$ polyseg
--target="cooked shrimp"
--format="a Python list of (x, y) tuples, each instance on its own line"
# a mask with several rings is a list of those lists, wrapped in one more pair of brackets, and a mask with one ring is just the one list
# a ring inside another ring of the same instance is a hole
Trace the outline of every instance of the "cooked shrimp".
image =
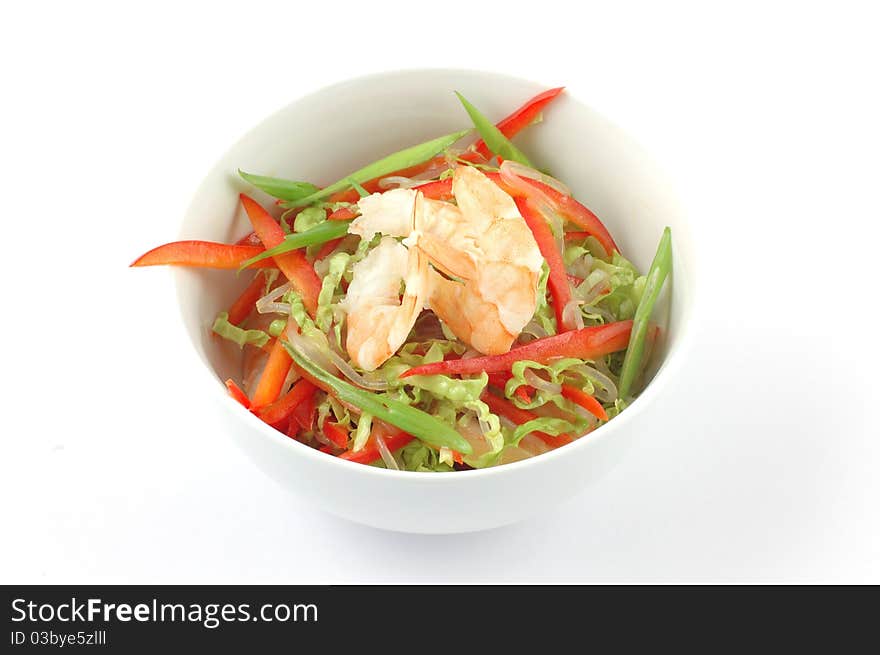
[(409, 189), (393, 189), (382, 193), (375, 193), (361, 199), (358, 203), (359, 216), (355, 218), (349, 228), (350, 233), (360, 235), (363, 239), (370, 240), (377, 232), (385, 235), (403, 237), (408, 236), (414, 228), (414, 211), (417, 192)]
[(474, 167), (458, 166), (453, 177), (453, 193), (458, 205), (418, 197), (415, 210), (415, 232), (406, 240), (422, 249), (436, 268), (453, 280), (433, 272), (430, 276), (429, 305), (457, 336), (483, 354), (505, 353), (534, 314), (537, 304), (537, 284), (543, 260), (534, 237), (518, 211), (512, 198)]
[(349, 231), (368, 239), (377, 233), (407, 238), (402, 242), (412, 250), (420, 250), (442, 275), (433, 270), (427, 276), (427, 304), (449, 327), (455, 335), (482, 353), (495, 354), (506, 352), (534, 314), (537, 303), (537, 284), (543, 260), (534, 238), (511, 197), (473, 166), (458, 166), (454, 172), (453, 191), (457, 204), (425, 198), (418, 190), (397, 189), (363, 198), (359, 203), (360, 216), (354, 220)]
[[(347, 333), (346, 348), (353, 362), (367, 371), (374, 370), (388, 359), (405, 341), (424, 305), (427, 287), (427, 258), (416, 248), (409, 249), (391, 237), (385, 236), (375, 248), (353, 268), (353, 277), (343, 304), (347, 314)], [(401, 282), (405, 286), (401, 300)]]

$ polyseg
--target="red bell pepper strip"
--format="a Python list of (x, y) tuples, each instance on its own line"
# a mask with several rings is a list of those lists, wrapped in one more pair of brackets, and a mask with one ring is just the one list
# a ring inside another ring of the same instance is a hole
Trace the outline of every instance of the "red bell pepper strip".
[(553, 303), (558, 332), (569, 331), (577, 326), (564, 322), (563, 311), (572, 299), (571, 289), (569, 285), (563, 260), (562, 255), (557, 247), (552, 231), (544, 216), (540, 213), (531, 200), (524, 198), (515, 198), (516, 205), (535, 238), (537, 245), (549, 268), (549, 275), (547, 283)]
[(293, 411), (291, 415), (291, 423), (295, 423), (304, 430), (308, 431), (313, 429), (315, 422), (317, 410), (316, 403), (316, 398), (317, 388), (312, 385), (314, 387), (311, 393), (305, 397)]
[(250, 401), (242, 389), (231, 379), (226, 379), (225, 386), (227, 387), (229, 395), (245, 407), (246, 409), (250, 409)]
[(564, 237), (564, 241), (581, 241), (587, 238), (591, 234), (584, 231), (571, 231), (569, 232), (565, 232)]
[[(357, 189), (351, 188), (333, 194), (327, 198), (326, 202), (331, 203), (337, 203), (341, 202), (356, 203), (361, 197)], [(362, 184), (363, 189), (369, 193), (380, 192), (383, 191), (379, 186), (380, 177), (367, 181)]]
[[(302, 250), (294, 250), (283, 254), (273, 257), (275, 264), (290, 281), (303, 300), (303, 304), (309, 313), (314, 317), (317, 307), (317, 302), (321, 287), (321, 282)], [(257, 234), (266, 248), (271, 248), (283, 243), (285, 236), (284, 231), (275, 219), (260, 205), (245, 194), (240, 194), (240, 199)]]
[(450, 177), (445, 179), (426, 183), (412, 188), (423, 193), (426, 198), (438, 200), (449, 200), (453, 198), (452, 187), (453, 179)]
[[(294, 385), (284, 396), (273, 402), (264, 406), (260, 406), (253, 402), (253, 412), (265, 422), (276, 427), (289, 418), (298, 405), (315, 392), (315, 388), (308, 380), (300, 379)], [(255, 400), (257, 395), (255, 391)]]
[[(339, 458), (354, 462), (365, 464), (369, 464), (382, 458), (379, 451), (374, 438), (371, 436), (368, 440), (366, 445), (361, 450), (357, 451), (348, 450), (338, 455)], [(393, 452), (406, 445), (415, 438), (411, 435), (405, 432), (401, 432), (393, 435), (383, 436), (389, 451)]]
[(237, 326), (241, 324), (250, 314), (254, 310), (256, 301), (262, 296), (265, 288), (266, 280), (264, 274), (258, 273), (252, 281), (230, 307), (228, 311), (228, 321), (232, 324)]
[[(463, 464), (463, 455), (458, 451), (450, 449), (451, 455), (454, 462), (458, 464)], [(435, 452), (439, 452), (441, 450), (438, 447), (430, 444), (424, 444), (429, 448), (435, 451)], [(388, 440), (386, 437), (386, 444)]]
[[(503, 392), (505, 390), (507, 381), (514, 376), (508, 372), (494, 372), (488, 374), (488, 384), (502, 391)], [(522, 402), (527, 403), (532, 402), (527, 389), (527, 385), (519, 385), (514, 393)]]
[[(533, 123), (543, 109), (563, 91), (565, 87), (558, 87), (543, 92), (533, 97), (512, 113), (497, 123), (496, 126), (509, 140), (523, 129)], [(491, 154), (485, 142), (481, 139), (474, 144), (473, 148), (488, 159)]]
[[(219, 269), (238, 269), (243, 262), (264, 252), (264, 248), (259, 246), (241, 245), (232, 245), (206, 241), (189, 240), (168, 243), (153, 249), (144, 254), (134, 261), (130, 266), (135, 267), (162, 265), (173, 265), (201, 267)], [(267, 259), (254, 264), (248, 268), (267, 268), (276, 266), (271, 260)]]
[(282, 339), (276, 338), (272, 346), (266, 364), (253, 395), (252, 408), (260, 408), (275, 402), (280, 394), (282, 386), (288, 374), (292, 361), (282, 343)]
[(344, 429), (339, 425), (335, 423), (331, 423), (329, 419), (325, 419), (322, 427), (322, 431), (329, 440), (340, 449), (344, 449), (347, 447), (349, 436), (349, 432)]
[(537, 339), (528, 343), (515, 347), (506, 353), (465, 359), (447, 360), (413, 367), (402, 373), (400, 379), (414, 375), (455, 374), (462, 375), (486, 372), (510, 371), (513, 364), (518, 361), (529, 360), (544, 364), (548, 363), (557, 358), (568, 357), (591, 360), (626, 348), (632, 327), (632, 320), (627, 320), (604, 325), (587, 327)]
[[(597, 239), (602, 246), (609, 255), (619, 250), (611, 235), (598, 217), (590, 210), (572, 197), (564, 194), (540, 181), (523, 177), (522, 180), (534, 189), (535, 195), (541, 194), (550, 202), (553, 209), (567, 220), (573, 223)], [(521, 190), (511, 188), (504, 182), (499, 173), (488, 173), (487, 176), (513, 197), (524, 195)]]
[(608, 417), (606, 412), (602, 405), (593, 397), (582, 390), (567, 384), (562, 384), (562, 394), (563, 397), (579, 405), (596, 417), (607, 422)]
[(328, 217), (328, 220), (334, 221), (337, 220), (349, 220), (354, 218), (359, 214), (350, 207), (343, 207), (331, 213)]
[[(502, 416), (515, 423), (521, 425), (531, 420), (539, 418), (537, 414), (528, 410), (522, 409), (505, 399), (497, 396), (485, 390), (481, 396), (481, 400), (489, 406), (491, 412), (497, 415)], [(566, 434), (562, 434), (554, 436), (540, 431), (536, 431), (532, 433), (539, 438), (552, 449), (569, 443), (573, 440), (571, 436)]]
[(342, 241), (346, 237), (339, 237), (323, 244), (318, 252), (315, 257), (315, 261), (319, 261), (325, 258), (331, 254)]

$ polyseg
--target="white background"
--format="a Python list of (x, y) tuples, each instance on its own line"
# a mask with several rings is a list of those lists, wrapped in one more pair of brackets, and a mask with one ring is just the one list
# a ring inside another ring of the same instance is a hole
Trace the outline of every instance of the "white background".
[[(878, 132), (877, 21), (866, 3), (653, 4), (541, 2), (444, 2), (144, 4), (139, 10), (120, 3), (6, 3), (0, 13), (3, 260), (3, 416), (0, 458), (0, 583), (688, 582), (880, 582), (880, 436), (873, 413), (878, 403), (877, 312)], [(440, 538), (375, 531), (326, 516), (285, 493), (253, 467), (228, 440), (180, 326), (170, 276), (163, 270), (126, 268), (137, 254), (176, 236), (179, 221), (201, 176), (233, 141), (268, 114), (308, 91), (361, 73), (422, 66), (485, 68), (569, 87), (635, 136), (675, 175), (692, 208), (702, 267), (697, 343), (676, 387), (664, 396), (656, 431), (609, 476), (588, 491), (528, 522), (484, 533)]]

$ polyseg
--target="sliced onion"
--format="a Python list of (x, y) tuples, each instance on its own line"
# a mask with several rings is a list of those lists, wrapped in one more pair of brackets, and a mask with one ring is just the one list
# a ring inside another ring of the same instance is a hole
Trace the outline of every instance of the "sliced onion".
[[(290, 305), (287, 303), (281, 303), (275, 302), (282, 296), (293, 288), (291, 283), (288, 282), (277, 287), (256, 301), (255, 305), (258, 312), (262, 314), (267, 313), (290, 313)], [(287, 309), (280, 309), (285, 306)]]
[(550, 449), (546, 443), (532, 433), (531, 433), (523, 437), (524, 438), (518, 443), (520, 448), (531, 456), (539, 455), (548, 452)]
[(369, 379), (359, 373), (337, 353), (331, 349), (326, 353), (335, 368), (344, 376), (359, 386), (367, 389), (381, 391), (387, 390), (391, 387), (386, 381)]
[(423, 184), (429, 181), (436, 179), (444, 172), (455, 166), (455, 162), (451, 163), (451, 164), (447, 161), (440, 165), (429, 169), (419, 174), (412, 177), (411, 179), (419, 184)]
[(523, 373), (523, 377), (527, 383), (535, 388), (555, 395), (561, 393), (561, 385), (548, 381), (534, 373), (533, 370), (525, 369)]
[(315, 261), (313, 265), (316, 274), (322, 279), (328, 274), (330, 266), (330, 258), (331, 257), (327, 256)]
[(532, 320), (523, 328), (522, 332), (533, 336), (537, 338), (547, 337), (548, 335), (546, 331), (536, 320)]
[(541, 182), (557, 191), (561, 194), (567, 196), (572, 196), (571, 192), (565, 184), (555, 178), (515, 161), (509, 160), (505, 160), (501, 165), (499, 170), (503, 178), (507, 181), (507, 177), (514, 176), (536, 180)]
[(511, 420), (503, 416), (499, 416), (500, 425), (509, 429), (515, 429), (519, 426)]
[(380, 189), (387, 190), (396, 188), (407, 189), (417, 186), (423, 183), (425, 181), (413, 178), (401, 176), (389, 176), (379, 180), (378, 185)]
[(565, 268), (568, 274), (581, 278), (586, 279), (591, 275), (593, 264), (593, 259), (591, 255), (587, 254), (575, 260)]
[(480, 352), (472, 348), (470, 348), (461, 355), (461, 359), (469, 359), (479, 357), (483, 355)]
[(353, 367), (331, 348), (322, 348), (313, 343), (294, 330), (288, 329), (287, 334), (291, 345), (302, 351), (307, 357), (326, 370), (330, 372), (337, 370), (344, 376), (359, 386), (367, 389), (381, 391), (391, 388), (387, 382), (380, 380), (371, 380), (358, 373)]
[(607, 274), (590, 287), (586, 292), (582, 294), (582, 299), (584, 303), (589, 305), (596, 299), (610, 290), (610, 285)]
[(387, 445), (382, 435), (377, 431), (375, 431), (374, 436), (378, 450), (387, 468), (394, 470), (400, 470), (398, 465)]
[(566, 304), (562, 311), (562, 321), (566, 327), (577, 329), (582, 329), (584, 326), (583, 316), (580, 310), (580, 305), (584, 302), (576, 298), (574, 298)]
[(316, 440), (320, 443), (325, 446), (330, 446), (334, 448), (339, 448), (324, 435), (322, 430), (318, 429), (313, 431), (314, 436)]
[(594, 360), (592, 367), (599, 371), (607, 376), (611, 376), (612, 374), (604, 358), (599, 358), (601, 359)]
[[(291, 346), (302, 352), (305, 357), (311, 360), (317, 365), (327, 371), (332, 371), (334, 366), (328, 355), (328, 351), (320, 348), (300, 334), (293, 326), (289, 325), (286, 334), (288, 340)], [(288, 323), (294, 323), (293, 320)]]
[(588, 365), (579, 365), (572, 368), (572, 371), (577, 372), (598, 383), (601, 388), (594, 394), (601, 402), (614, 402), (618, 397), (618, 393), (617, 386), (609, 376), (593, 367)]
[(519, 447), (509, 447), (502, 450), (500, 461), (501, 464), (508, 464), (529, 459), (535, 455), (531, 452)]
[(291, 387), (300, 377), (299, 373), (296, 367), (291, 366), (281, 388), (281, 394), (278, 396), (284, 395)]
[(516, 162), (505, 160), (499, 170), (503, 182), (527, 198), (550, 225), (556, 247), (560, 253), (565, 253), (564, 232), (564, 221), (555, 209), (556, 203), (542, 190), (526, 182), (523, 178), (537, 179), (565, 195), (570, 195), (568, 189), (557, 180)]
[(268, 359), (268, 354), (261, 349), (254, 348), (250, 348), (245, 351), (243, 363), (242, 380), (242, 387), (248, 397), (252, 397), (264, 370)]
[(580, 417), (586, 420), (589, 424), (591, 429), (597, 425), (598, 419), (592, 414), (587, 410), (579, 405), (572, 403), (573, 407), (573, 411)]
[(602, 308), (595, 305), (589, 305), (585, 307), (586, 313), (591, 314), (597, 315), (605, 319), (608, 323), (612, 323), (617, 321), (616, 317), (608, 311)]
[(266, 303), (261, 308), (257, 308), (259, 313), (272, 313), (289, 314), (291, 310), (291, 305), (288, 303), (274, 302), (276, 303)]

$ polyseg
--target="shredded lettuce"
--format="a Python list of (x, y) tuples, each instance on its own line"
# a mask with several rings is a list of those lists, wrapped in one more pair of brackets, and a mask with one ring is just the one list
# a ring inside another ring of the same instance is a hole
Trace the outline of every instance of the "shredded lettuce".
[(439, 399), (448, 400), (453, 403), (462, 405), (478, 399), (488, 382), (488, 376), (485, 372), (478, 377), (470, 379), (458, 379), (443, 375), (417, 376), (411, 376), (405, 380), (406, 384), (428, 391)]
[(490, 453), (499, 455), (504, 446), (505, 440), (498, 416), (492, 413), (487, 405), (479, 399), (464, 403), (465, 408), (473, 411), (484, 426), (483, 436), (490, 447)]
[(612, 314), (616, 320), (627, 320), (633, 318), (637, 306), (644, 290), (646, 280), (645, 276), (640, 276), (633, 264), (616, 252), (609, 263), (598, 259), (594, 260), (594, 270), (604, 271), (608, 276), (611, 292), (600, 297), (594, 304), (604, 309)]
[[(288, 291), (283, 298), (284, 302), (289, 303), (291, 307), (290, 314), (294, 321), (299, 325), (301, 334), (307, 339), (319, 350), (325, 352), (330, 350), (329, 337), (326, 330), (329, 329), (329, 324), (325, 330), (320, 329), (307, 313), (301, 298), (295, 291)], [(320, 295), (319, 297), (319, 315), (316, 320), (321, 320), (320, 309)], [(339, 333), (337, 329), (336, 333), (338, 339)], [(324, 293), (324, 289), (322, 285), (322, 293)], [(330, 316), (332, 319), (332, 312)]]
[(268, 269), (263, 269), (264, 281), (265, 279), (263, 294), (268, 294), (280, 273), (279, 269), (272, 268)]
[(353, 442), (352, 450), (359, 451), (363, 449), (367, 442), (371, 433), (373, 416), (367, 412), (363, 412), (360, 416), (358, 420)]
[(274, 319), (270, 324), (268, 328), (269, 334), (273, 337), (277, 337), (281, 335), (286, 327), (287, 323), (287, 319)]
[(454, 470), (451, 464), (441, 461), (439, 452), (429, 447), (417, 440), (413, 440), (399, 451), (401, 463), (404, 470), (416, 472), (450, 472)]
[(347, 253), (341, 252), (333, 255), (329, 260), (329, 269), (322, 281), (322, 286), (318, 298), (318, 305), (315, 322), (318, 328), (325, 332), (329, 331), (334, 317), (332, 304), (351, 256)]
[(291, 290), (284, 294), (283, 298), (283, 302), (287, 303), (291, 306), (290, 315), (300, 328), (304, 329), (309, 326), (315, 326), (308, 314), (301, 298), (297, 292)]
[(549, 266), (543, 261), (541, 272), (538, 283), (537, 296), (537, 304), (535, 313), (533, 319), (538, 322), (545, 334), (532, 333), (528, 331), (529, 326), (527, 325), (525, 331), (536, 337), (551, 336), (557, 333), (555, 314), (547, 299), (547, 285), (549, 277)]
[(570, 266), (583, 257), (590, 254), (588, 250), (581, 246), (575, 244), (571, 244), (564, 247), (563, 260), (566, 266)]
[(323, 425), (324, 421), (333, 416), (332, 422), (336, 422), (349, 427), (352, 422), (352, 418), (349, 410), (338, 401), (334, 396), (327, 394), (321, 403), (317, 404), (317, 417), (316, 424), (319, 429)]
[(618, 398), (611, 407), (606, 407), (606, 412), (609, 418), (609, 420), (614, 417), (620, 414), (628, 405), (628, 404), (625, 400)]
[(645, 276), (640, 275), (634, 265), (618, 253), (614, 253), (609, 259), (602, 259), (594, 255), (589, 248), (591, 237), (581, 244), (568, 244), (564, 251), (563, 258), (569, 272), (584, 278), (584, 282), (574, 291), (582, 300), (598, 284), (607, 282), (609, 290), (581, 306), (581, 311), (585, 319), (592, 323), (604, 323), (610, 320), (626, 320), (632, 318), (643, 293), (646, 281)]
[(308, 230), (326, 221), (326, 210), (320, 207), (307, 207), (298, 213), (294, 220), (293, 227), (294, 232), (300, 233)]
[(471, 411), (485, 425), (484, 437), (494, 453), (499, 452), (504, 444), (499, 418), (492, 414), (488, 406), (479, 399), (488, 382), (488, 374), (482, 373), (478, 377), (469, 379), (458, 379), (443, 375), (421, 376), (413, 376), (405, 379), (406, 384), (429, 394), (434, 400), (431, 411), (443, 420), (454, 425), (458, 410)]
[[(442, 421), (453, 427), (468, 414), (483, 422), (485, 438), (490, 447), (492, 456), (499, 454), (504, 445), (504, 437), (498, 417), (491, 413), (488, 406), (479, 399), (488, 384), (488, 375), (483, 373), (476, 377), (459, 379), (443, 375), (413, 376), (400, 380), (399, 375), (410, 367), (440, 361), (451, 352), (462, 353), (466, 347), (460, 342), (455, 341), (433, 340), (421, 343), (409, 343), (403, 346), (398, 353), (377, 369), (376, 373), (389, 384), (393, 397), (409, 404), (418, 404)], [(425, 355), (417, 355), (414, 351), (425, 349)]]
[(318, 205), (325, 209), (329, 209), (331, 212), (335, 212), (341, 209), (346, 208), (350, 208), (356, 205), (356, 203), (344, 202), (337, 202), (331, 203), (327, 202), (323, 202)]
[(454, 455), (453, 451), (449, 448), (444, 446), (439, 449), (439, 457), (440, 463), (450, 466), (454, 466)]
[(566, 433), (573, 434), (579, 434), (579, 426), (563, 419), (548, 417), (539, 417), (517, 426), (510, 437), (508, 445), (515, 446), (528, 434), (534, 432), (543, 432), (550, 435), (555, 436)]
[(570, 403), (559, 394), (552, 394), (542, 390), (537, 390), (531, 402), (527, 404), (514, 394), (520, 386), (530, 386), (525, 377), (525, 371), (530, 370), (539, 370), (547, 373), (551, 382), (555, 384), (570, 383), (592, 395), (594, 388), (591, 380), (582, 372), (575, 369), (584, 365), (584, 360), (573, 358), (563, 358), (546, 365), (530, 360), (522, 360), (515, 363), (511, 369), (512, 377), (505, 386), (505, 396), (520, 408), (531, 409), (551, 402), (563, 409), (570, 409)]
[(255, 329), (247, 330), (234, 325), (229, 322), (227, 312), (220, 312), (216, 318), (212, 328), (213, 332), (226, 339), (238, 344), (240, 348), (247, 344), (254, 345), (260, 347), (264, 346), (269, 340), (269, 336), (265, 331)]

